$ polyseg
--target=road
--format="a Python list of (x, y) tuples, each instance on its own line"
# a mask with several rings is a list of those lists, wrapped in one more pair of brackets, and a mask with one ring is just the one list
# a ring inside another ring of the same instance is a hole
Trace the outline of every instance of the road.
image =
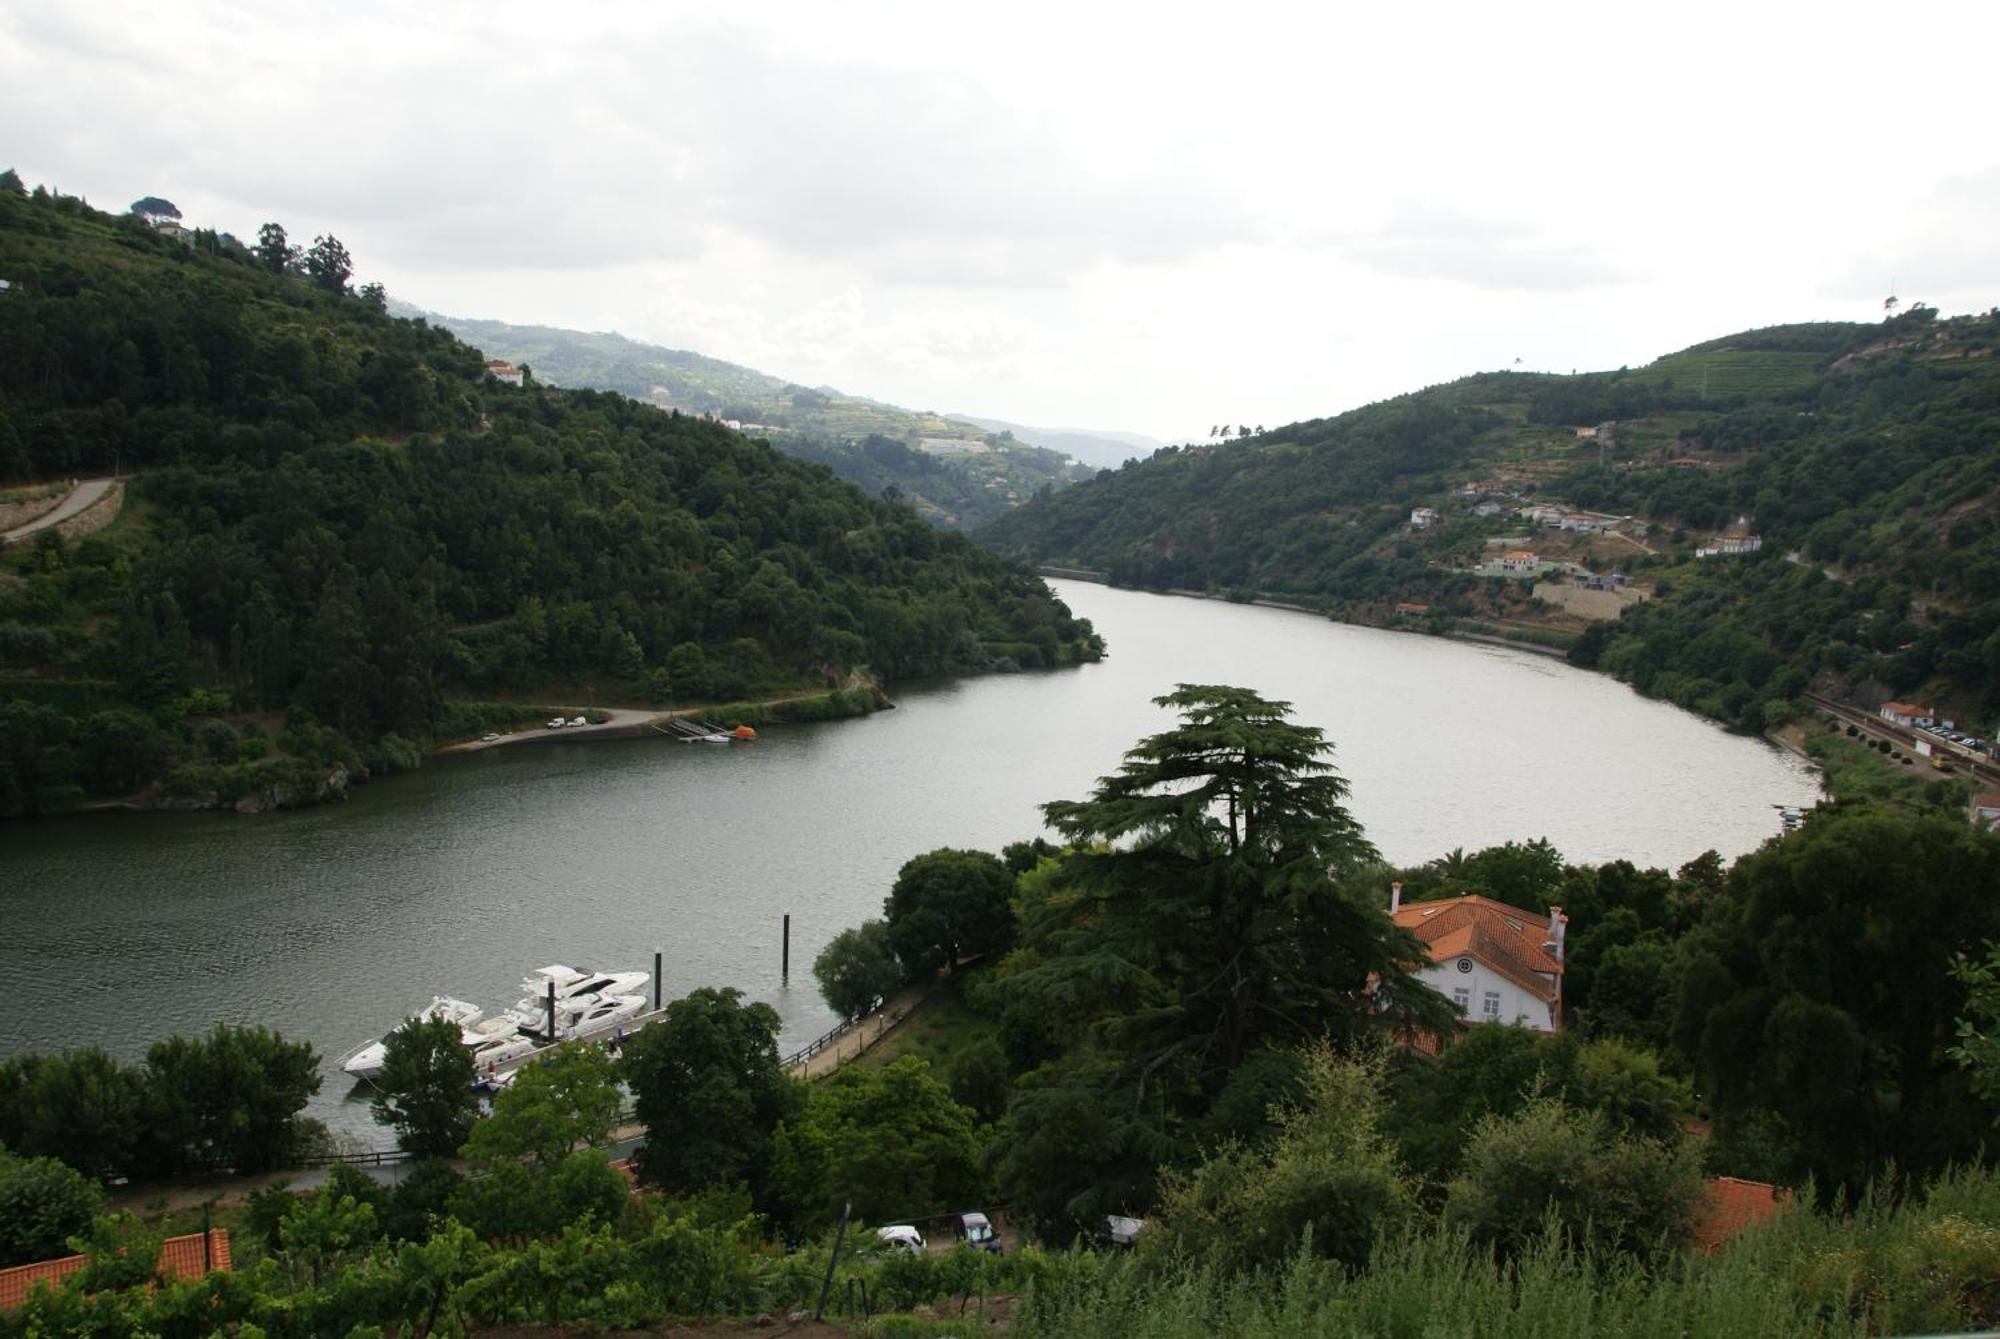
[(0, 545), (10, 544), (26, 538), (41, 530), (61, 523), (77, 515), (99, 500), (113, 486), (114, 480), (108, 479), (83, 480), (52, 510), (25, 524), (0, 533)]
[(476, 751), (504, 745), (608, 735), (627, 737), (646, 733), (652, 723), (666, 720), (675, 713), (643, 709), (607, 708), (602, 710), (608, 719), (598, 723), (560, 728), (534, 727), (503, 734), (492, 740), (475, 740), (438, 748), (437, 753), (454, 753)]

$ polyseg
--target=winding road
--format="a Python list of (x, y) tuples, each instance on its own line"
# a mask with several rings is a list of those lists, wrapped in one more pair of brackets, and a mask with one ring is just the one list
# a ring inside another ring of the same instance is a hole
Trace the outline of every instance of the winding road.
[(55, 508), (24, 524), (0, 533), (0, 545), (15, 543), (41, 530), (61, 523), (81, 513), (102, 498), (116, 482), (110, 478), (81, 481)]

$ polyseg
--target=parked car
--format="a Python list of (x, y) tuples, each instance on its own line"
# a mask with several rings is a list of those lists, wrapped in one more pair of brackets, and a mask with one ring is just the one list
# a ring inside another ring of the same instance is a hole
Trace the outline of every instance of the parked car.
[(956, 1237), (970, 1248), (996, 1254), (1002, 1253), (1002, 1246), (987, 1216), (982, 1212), (966, 1212), (953, 1219), (953, 1226)]
[(902, 1224), (885, 1226), (877, 1229), (877, 1239), (892, 1249), (906, 1251), (911, 1254), (920, 1255), (926, 1252), (926, 1244), (922, 1234), (912, 1225)]
[(488, 732), (482, 736), (482, 742), (490, 743), (497, 742), (500, 738), (500, 734), (493, 732)]
[(562, 728), (568, 724), (567, 719), (559, 716), (550, 720), (545, 723), (545, 728), (552, 729), (558, 729)]
[(569, 722), (572, 727), (588, 725), (588, 719), (583, 715), (579, 715)]
[(1147, 1228), (1147, 1220), (1119, 1215), (1107, 1215), (1105, 1221), (1105, 1238), (1112, 1246), (1133, 1247)]

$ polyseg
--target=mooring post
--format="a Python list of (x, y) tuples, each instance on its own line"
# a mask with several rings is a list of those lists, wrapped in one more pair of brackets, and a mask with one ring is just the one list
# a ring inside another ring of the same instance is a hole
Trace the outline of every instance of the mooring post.
[(658, 1013), (662, 1006), (662, 975), (663, 953), (657, 950), (653, 956), (653, 1010)]
[(548, 1025), (548, 1035), (550, 1044), (555, 1045), (557, 1038), (556, 990), (555, 985), (552, 979), (547, 985), (546, 1006)]
[(789, 971), (789, 945), (791, 916), (786, 912), (782, 920), (781, 977), (781, 983), (788, 981)]
[(822, 1320), (827, 1299), (851, 1210), (851, 1201), (845, 1203), (838, 1224), (836, 1237), (814, 1315), (815, 1322)]

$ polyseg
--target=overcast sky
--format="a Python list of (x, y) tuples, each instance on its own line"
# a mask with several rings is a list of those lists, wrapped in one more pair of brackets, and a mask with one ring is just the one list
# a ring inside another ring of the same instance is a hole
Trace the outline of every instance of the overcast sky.
[(1277, 426), (1486, 368), (1615, 368), (1749, 326), (1812, 319), (1876, 319), (1888, 290), (1958, 313), (2000, 304), (2000, 113), (1993, 98), (2000, 4), (1706, 4), (1106, 5), (802, 4), (230, 3), (10, 0), (0, 10), (0, 165), (109, 209), (158, 193), (196, 222), (251, 238), (270, 219), (303, 241), (331, 231), (395, 297), (454, 314), (622, 333), (916, 408), (1187, 438), (1222, 420)]

